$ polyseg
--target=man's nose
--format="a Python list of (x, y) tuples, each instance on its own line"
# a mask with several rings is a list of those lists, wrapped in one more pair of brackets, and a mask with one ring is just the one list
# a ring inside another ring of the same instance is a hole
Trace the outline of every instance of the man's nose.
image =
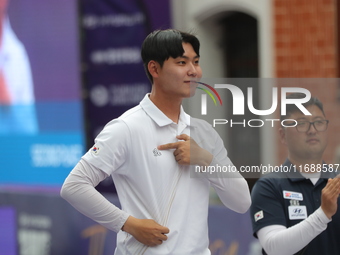
[(314, 125), (314, 123), (310, 123), (310, 126), (307, 132), (308, 133), (316, 133), (317, 131)]
[(194, 77), (198, 76), (197, 75), (197, 67), (194, 66), (196, 65), (190, 64), (189, 70), (188, 71), (188, 75)]

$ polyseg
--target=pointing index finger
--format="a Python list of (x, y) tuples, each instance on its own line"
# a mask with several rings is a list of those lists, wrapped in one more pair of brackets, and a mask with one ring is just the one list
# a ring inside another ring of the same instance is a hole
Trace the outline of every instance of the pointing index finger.
[(177, 149), (179, 145), (179, 142), (174, 142), (176, 143), (170, 143), (162, 145), (159, 145), (158, 148), (160, 150)]

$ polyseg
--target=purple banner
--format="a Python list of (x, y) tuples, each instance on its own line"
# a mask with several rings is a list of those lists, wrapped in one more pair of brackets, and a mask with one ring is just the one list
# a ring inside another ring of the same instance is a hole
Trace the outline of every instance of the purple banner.
[(144, 71), (140, 54), (141, 45), (146, 36), (155, 29), (164, 29), (170, 27), (170, 9), (168, 0), (163, 1), (149, 0), (116, 0), (104, 1), (84, 0), (80, 2), (81, 8), (82, 47), (83, 75), (84, 85), (88, 96), (85, 102), (86, 106), (88, 146), (91, 146), (95, 137), (108, 121), (119, 116), (128, 109), (138, 104), (145, 94), (150, 91), (151, 86)]
[(16, 213), (14, 208), (5, 206), (6, 207), (4, 207), (0, 205), (0, 230), (1, 228), (0, 235), (0, 245), (1, 249), (0, 251), (0, 255), (15, 255), (17, 254), (16, 250), (17, 246), (16, 237)]
[(68, 174), (84, 152), (83, 121), (82, 99), (81, 95), (79, 45), (78, 10), (77, 0), (46, 1), (42, 0), (12, 0), (10, 1), (1, 1), (0, 6), (1, 17), (0, 22), (0, 65), (2, 81), (2, 100), (0, 100), (0, 144), (6, 144), (6, 150), (0, 154), (0, 184), (17, 185), (43, 185), (60, 187)]

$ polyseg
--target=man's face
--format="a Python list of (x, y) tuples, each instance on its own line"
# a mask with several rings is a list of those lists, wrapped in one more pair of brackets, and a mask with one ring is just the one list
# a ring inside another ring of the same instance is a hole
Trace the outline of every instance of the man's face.
[[(312, 124), (307, 132), (300, 132), (294, 127), (285, 127), (280, 130), (281, 142), (287, 146), (290, 158), (297, 160), (316, 160), (321, 159), (324, 151), (327, 145), (328, 134), (327, 130), (323, 131), (317, 131)], [(316, 105), (312, 105), (306, 108), (313, 115), (305, 115), (299, 111), (293, 113), (287, 118), (296, 120), (298, 123), (305, 122), (312, 122), (320, 120), (325, 120), (325, 117), (320, 109)]]
[(169, 97), (173, 96), (185, 98), (194, 95), (197, 84), (195, 81), (199, 81), (202, 76), (202, 72), (201, 68), (199, 64), (199, 57), (194, 50), (191, 44), (187, 43), (182, 43), (184, 51), (183, 56), (175, 58), (169, 58), (168, 60), (164, 61), (163, 65), (159, 70), (157, 82), (160, 87)]

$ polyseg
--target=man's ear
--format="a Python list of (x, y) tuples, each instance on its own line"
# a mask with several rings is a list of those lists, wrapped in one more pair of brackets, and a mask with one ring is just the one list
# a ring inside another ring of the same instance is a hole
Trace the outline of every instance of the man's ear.
[(286, 145), (287, 144), (286, 141), (286, 131), (284, 127), (281, 127), (279, 130), (280, 139), (281, 143)]
[(153, 60), (149, 61), (149, 62), (147, 67), (149, 72), (153, 78), (157, 78), (159, 74), (160, 67), (159, 63)]

